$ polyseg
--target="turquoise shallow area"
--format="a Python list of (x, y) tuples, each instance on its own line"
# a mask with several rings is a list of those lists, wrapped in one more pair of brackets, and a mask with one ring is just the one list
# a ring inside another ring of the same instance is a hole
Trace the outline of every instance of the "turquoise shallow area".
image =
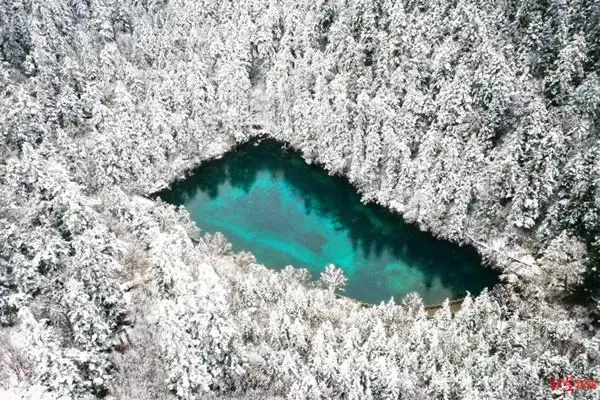
[(398, 216), (379, 206), (361, 204), (359, 195), (344, 178), (330, 176), (320, 167), (307, 165), (296, 152), (284, 151), (278, 143), (271, 141), (245, 144), (221, 159), (209, 162), (195, 170), (189, 178), (174, 185), (170, 190), (158, 194), (166, 202), (185, 206), (200, 229), (207, 232), (221, 231), (231, 242), (234, 249), (253, 252), (259, 263), (278, 270), (288, 265), (307, 268), (316, 280), (327, 263), (332, 263), (344, 270), (349, 280), (344, 295), (369, 303), (378, 303), (393, 297), (398, 300), (409, 292), (418, 292), (427, 304), (439, 303), (447, 297), (453, 298), (462, 297), (467, 290), (474, 294), (479, 293), (483, 287), (490, 287), (498, 281), (497, 273), (481, 265), (481, 259), (472, 248), (458, 246), (435, 238), (406, 223)]

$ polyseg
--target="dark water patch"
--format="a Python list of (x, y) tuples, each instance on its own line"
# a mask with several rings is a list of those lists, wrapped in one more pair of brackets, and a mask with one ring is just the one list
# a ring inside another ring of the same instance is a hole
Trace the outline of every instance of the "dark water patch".
[(447, 297), (456, 298), (464, 296), (467, 291), (476, 294), (498, 282), (498, 274), (482, 265), (482, 260), (473, 248), (460, 246), (434, 237), (404, 222), (401, 217), (378, 205), (361, 203), (360, 196), (344, 178), (330, 176), (321, 167), (306, 164), (299, 154), (282, 149), (279, 143), (264, 139), (260, 144), (248, 143), (219, 159), (198, 167), (188, 179), (175, 183), (170, 190), (159, 193), (160, 197), (170, 203), (185, 206), (201, 230), (209, 232), (221, 231), (231, 241), (234, 249), (252, 252), (260, 263), (278, 270), (288, 265), (307, 268), (315, 279), (329, 262), (344, 270), (349, 280), (345, 292), (347, 296), (369, 303), (376, 303), (393, 297), (398, 299), (410, 292), (418, 292), (427, 304), (439, 303)]

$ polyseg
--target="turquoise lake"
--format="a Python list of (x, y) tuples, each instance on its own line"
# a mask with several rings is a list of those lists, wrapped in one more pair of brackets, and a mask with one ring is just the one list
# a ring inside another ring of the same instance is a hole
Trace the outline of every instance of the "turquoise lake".
[(307, 164), (298, 153), (283, 149), (279, 143), (267, 139), (259, 143), (247, 143), (217, 160), (209, 161), (193, 171), (187, 179), (174, 183), (168, 191), (161, 192), (157, 195), (168, 203), (185, 206), (201, 231), (213, 233), (218, 231), (223, 233), (236, 251), (250, 251), (256, 256), (257, 262), (274, 269), (281, 269), (288, 265), (308, 269), (315, 280), (327, 264), (332, 263), (344, 271), (348, 280), (344, 295), (368, 303), (378, 303), (393, 298), (397, 301), (410, 292), (418, 292), (426, 304), (440, 303), (447, 297), (452, 299), (464, 296), (467, 291), (477, 295), (484, 287), (490, 287), (499, 281), (496, 272), (482, 265), (482, 260), (473, 248), (440, 240), (404, 222), (401, 217), (378, 205), (361, 203), (359, 194), (345, 179), (328, 175), (321, 167)]

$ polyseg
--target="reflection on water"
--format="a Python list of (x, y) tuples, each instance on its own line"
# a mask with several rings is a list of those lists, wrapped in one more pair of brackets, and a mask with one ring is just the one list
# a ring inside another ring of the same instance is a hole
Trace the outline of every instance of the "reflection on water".
[(184, 205), (201, 230), (211, 232), (220, 231), (230, 240), (235, 250), (245, 250), (253, 253), (259, 263), (277, 269), (290, 265), (307, 268), (316, 280), (327, 263), (333, 263), (344, 270), (348, 280), (345, 295), (362, 301), (376, 303), (393, 297), (398, 300), (409, 292), (418, 292), (427, 304), (439, 303), (447, 297), (454, 298), (463, 296), (467, 290), (475, 294), (497, 282), (497, 274), (488, 268), (482, 267), (480, 258), (472, 248), (459, 246), (433, 237), (402, 221), (400, 217), (379, 206), (361, 204), (359, 195), (349, 183), (342, 178), (329, 176), (322, 168), (307, 165), (297, 153), (283, 150), (277, 142), (263, 141), (258, 145), (251, 143), (242, 146), (232, 153), (199, 167), (190, 178), (175, 184), (171, 190), (158, 195), (167, 202)]

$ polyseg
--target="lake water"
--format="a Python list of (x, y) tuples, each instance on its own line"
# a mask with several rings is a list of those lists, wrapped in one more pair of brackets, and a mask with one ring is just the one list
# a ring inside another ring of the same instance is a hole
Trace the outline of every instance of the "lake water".
[(380, 206), (361, 203), (360, 196), (344, 178), (330, 176), (320, 167), (308, 164), (295, 152), (283, 150), (279, 143), (264, 140), (260, 143), (247, 143), (220, 159), (208, 162), (196, 169), (190, 177), (174, 184), (170, 190), (158, 194), (166, 202), (185, 206), (200, 229), (206, 232), (222, 232), (237, 251), (245, 250), (253, 253), (259, 263), (274, 269), (280, 269), (288, 265), (307, 268), (316, 280), (327, 264), (332, 263), (344, 270), (348, 280), (344, 295), (369, 303), (379, 303), (393, 296), (397, 301), (410, 292), (418, 292), (426, 304), (437, 304), (447, 298), (463, 297), (467, 291), (477, 295), (484, 287), (492, 287), (498, 280), (498, 275), (489, 268), (482, 266), (480, 256), (470, 247), (463, 247), (438, 239), (406, 223), (397, 215)]

